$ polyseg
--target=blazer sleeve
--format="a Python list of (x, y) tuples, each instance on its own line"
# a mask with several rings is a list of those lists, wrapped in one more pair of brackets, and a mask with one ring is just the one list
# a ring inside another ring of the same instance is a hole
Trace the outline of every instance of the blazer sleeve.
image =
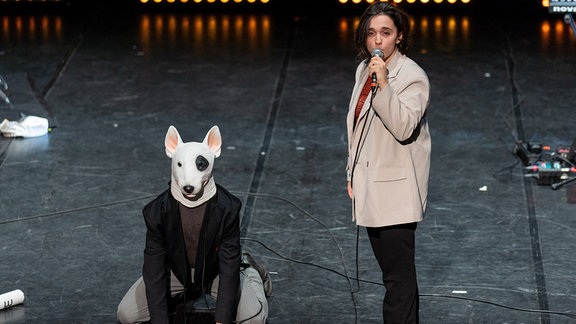
[(417, 65), (412, 61), (407, 61), (400, 71), (396, 79), (378, 92), (374, 98), (373, 103), (374, 110), (385, 126), (396, 139), (401, 142), (408, 140), (419, 127), (421, 122), (425, 115), (429, 100), (430, 87), (428, 78), (425, 72)]
[(146, 206), (143, 210), (143, 214), (146, 225), (146, 240), (144, 254), (143, 274), (146, 290), (146, 295), (150, 316), (150, 322), (155, 324), (159, 323), (164, 324), (169, 324), (168, 304), (169, 296), (169, 270), (166, 265), (166, 232), (160, 221), (161, 216), (159, 211), (151, 207), (157, 205), (153, 203)]
[(241, 251), (240, 238), (240, 228), (239, 224), (241, 203), (236, 197), (230, 197), (229, 208), (226, 208), (226, 214), (223, 220), (222, 236), (218, 253), (218, 264), (220, 280), (219, 286), (218, 297), (216, 303), (216, 309), (215, 318), (216, 322), (231, 323), (236, 312), (237, 304), (239, 296), (240, 278), (240, 255)]

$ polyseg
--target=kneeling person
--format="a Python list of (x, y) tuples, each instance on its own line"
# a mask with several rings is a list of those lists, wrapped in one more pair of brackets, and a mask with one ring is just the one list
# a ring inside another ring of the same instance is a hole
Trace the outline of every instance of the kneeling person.
[(218, 126), (212, 127), (202, 142), (183, 142), (175, 127), (170, 126), (165, 139), (166, 154), (172, 159), (172, 174), (169, 188), (144, 207), (143, 214), (147, 229), (142, 276), (130, 288), (118, 306), (117, 317), (121, 323), (136, 323), (149, 321), (153, 323), (169, 323), (175, 314), (174, 310), (178, 303), (188, 304), (196, 300), (215, 298), (214, 317), (216, 323), (230, 323), (235, 320), (247, 323), (265, 323), (268, 315), (268, 305), (266, 297), (270, 293), (271, 284), (268, 272), (256, 264), (249, 254), (241, 254), (240, 233), (240, 217), (241, 201), (221, 186), (215, 183), (212, 173), (214, 159), (220, 155), (222, 141)]

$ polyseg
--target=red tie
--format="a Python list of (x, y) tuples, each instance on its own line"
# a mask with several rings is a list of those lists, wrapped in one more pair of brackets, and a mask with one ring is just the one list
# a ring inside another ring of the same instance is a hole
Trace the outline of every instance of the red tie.
[(364, 104), (371, 90), (371, 83), (372, 81), (370, 77), (368, 77), (362, 90), (355, 109), (355, 124), (357, 120)]

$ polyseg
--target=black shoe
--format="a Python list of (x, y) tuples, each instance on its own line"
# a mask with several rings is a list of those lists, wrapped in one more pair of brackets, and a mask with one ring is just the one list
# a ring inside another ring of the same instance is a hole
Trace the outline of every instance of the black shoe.
[(248, 253), (243, 253), (241, 262), (243, 266), (248, 265), (258, 271), (263, 282), (264, 290), (266, 297), (270, 297), (272, 292), (272, 281), (269, 273), (264, 266), (258, 264), (252, 256)]

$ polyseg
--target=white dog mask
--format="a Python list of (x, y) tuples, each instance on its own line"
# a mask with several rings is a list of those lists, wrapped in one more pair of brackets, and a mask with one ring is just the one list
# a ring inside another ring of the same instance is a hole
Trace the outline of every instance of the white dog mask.
[(171, 192), (175, 199), (187, 207), (191, 208), (199, 206), (214, 196), (216, 192), (216, 186), (212, 173), (214, 160), (220, 155), (222, 142), (220, 132), (218, 126), (213, 126), (208, 132), (202, 142), (183, 142), (177, 130), (174, 126), (170, 126), (166, 135), (165, 142), (165, 147), (167, 156), (172, 159), (171, 166)]

